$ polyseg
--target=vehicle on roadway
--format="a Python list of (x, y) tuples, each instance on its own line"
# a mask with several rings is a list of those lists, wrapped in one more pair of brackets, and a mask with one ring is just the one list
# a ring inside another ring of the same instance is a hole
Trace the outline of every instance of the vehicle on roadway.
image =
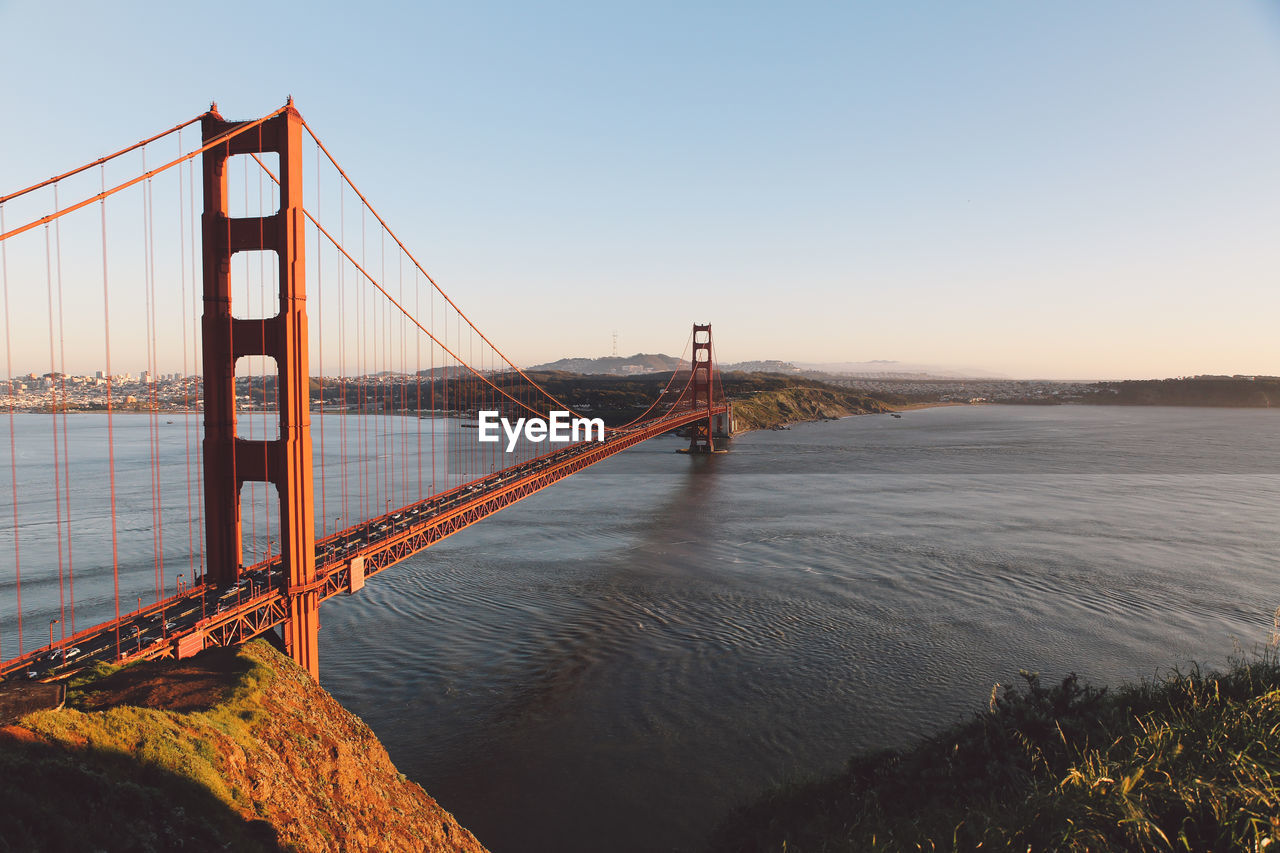
[(47, 661), (67, 661), (81, 654), (81, 649), (77, 646), (64, 649), (56, 649), (48, 653), (44, 659)]

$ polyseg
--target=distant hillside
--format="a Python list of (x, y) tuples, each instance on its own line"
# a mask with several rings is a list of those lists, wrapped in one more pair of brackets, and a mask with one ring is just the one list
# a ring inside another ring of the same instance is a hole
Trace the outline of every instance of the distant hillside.
[(1097, 383), (1086, 387), (1079, 402), (1097, 404), (1238, 407), (1251, 407), (1266, 408), (1280, 406), (1280, 378), (1264, 376), (1253, 377), (1199, 376), (1183, 378), (1158, 380), (1133, 380)]
[[(585, 375), (605, 375), (622, 376), (669, 372), (687, 364), (687, 360), (673, 357), (663, 354), (638, 354), (626, 357), (615, 356), (595, 358), (566, 358), (553, 362), (525, 368), (530, 371), (555, 371)], [(751, 373), (760, 372), (791, 374), (797, 373), (799, 369), (791, 363), (778, 360), (757, 360), (743, 362), (718, 364), (717, 369), (724, 371), (735, 371)]]
[(531, 371), (557, 371), (587, 375), (625, 375), (670, 372), (682, 363), (679, 359), (663, 354), (648, 354), (639, 353), (626, 357), (615, 356), (595, 358), (566, 358), (553, 362), (526, 368)]
[(823, 378), (820, 374), (886, 379), (915, 380), (967, 378), (1001, 378), (992, 372), (971, 368), (946, 367), (919, 363), (900, 362), (893, 360), (873, 360), (862, 362), (817, 363), (802, 363), (798, 365), (799, 369), (815, 374), (815, 378)]
[(794, 374), (799, 372), (800, 368), (791, 363), (778, 360), (757, 360), (722, 364), (717, 367), (723, 371), (734, 371), (748, 373), (769, 373)]

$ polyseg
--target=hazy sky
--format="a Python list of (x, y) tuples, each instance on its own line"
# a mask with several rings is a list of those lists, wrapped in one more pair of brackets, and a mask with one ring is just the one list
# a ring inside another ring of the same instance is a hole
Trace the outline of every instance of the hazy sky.
[(609, 352), (616, 328), (621, 352), (678, 352), (693, 321), (713, 322), (720, 359), (775, 358), (803, 361), (901, 360), (1029, 377), (1155, 377), (1199, 373), (1280, 373), (1280, 7), (1274, 2), (1143, 0), (1097, 2), (557, 3), (60, 3), (0, 1), (0, 195), (196, 115), (215, 99), (227, 118), (254, 118), (282, 104), (287, 95), (446, 290), (519, 363)]

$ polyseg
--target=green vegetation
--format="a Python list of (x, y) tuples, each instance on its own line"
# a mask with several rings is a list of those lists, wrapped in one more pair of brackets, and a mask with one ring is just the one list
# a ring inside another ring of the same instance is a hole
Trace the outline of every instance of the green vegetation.
[(1239, 407), (1267, 408), (1280, 405), (1280, 377), (1255, 377), (1198, 376), (1184, 378), (1157, 380), (1133, 380), (1097, 383), (1088, 387), (1080, 402), (1098, 404)]
[(117, 669), (103, 665), (78, 677), (70, 688), (67, 709), (29, 714), (0, 741), (0, 776), (5, 782), (0, 800), (0, 851), (63, 850), (279, 850), (275, 830), (267, 824), (243, 817), (252, 805), (227, 787), (214, 744), (231, 741), (247, 748), (254, 742), (250, 726), (237, 712), (252, 707), (259, 696), (257, 684), (268, 672), (259, 661), (247, 661), (228, 701), (192, 715), (122, 704), (97, 712), (85, 710), (86, 689)]
[(909, 750), (855, 756), (838, 777), (789, 787), (737, 812), (719, 828), (712, 851), (868, 851), (946, 850), (1089, 851), (1260, 851), (1280, 841), (1280, 661), (1271, 649), (1253, 661), (1235, 660), (1225, 673), (1175, 672), (1164, 678), (1109, 691), (1082, 685), (1074, 674), (1047, 688), (1036, 673), (1024, 673), (1022, 688), (993, 689), (989, 709)]

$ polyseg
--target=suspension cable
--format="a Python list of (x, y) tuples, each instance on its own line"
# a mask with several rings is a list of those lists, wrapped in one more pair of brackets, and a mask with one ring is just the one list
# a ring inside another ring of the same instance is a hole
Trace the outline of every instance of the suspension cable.
[(207, 111), (171, 128), (134, 144), (130, 146), (69, 171), (8, 195), (0, 197), (0, 204), (55, 183), (96, 166), (104, 164), (113, 159), (182, 129), (200, 120), (211, 113)]
[[(680, 371), (680, 365), (677, 365), (666, 385), (652, 404), (639, 416), (624, 424), (620, 425), (617, 429), (621, 430), (634, 425), (640, 422), (660, 403), (664, 396), (671, 387)], [(692, 328), (681, 352), (680, 358), (682, 363), (686, 351), (688, 350), (693, 337)]]
[(289, 107), (282, 107), (274, 112), (259, 119), (253, 120), (225, 131), (191, 152), (152, 170), (52, 214), (33, 221), (7, 232), (0, 232), (0, 241), (13, 237), (82, 208), (150, 178), (199, 155), (205, 151), (227, 142), (240, 134), (256, 127), (285, 111)]
[(342, 176), (345, 181), (360, 198), (364, 204), (407, 256), (441, 295), (481, 338), (486, 343), (514, 370), (555, 404), (575, 415), (581, 416), (535, 382), (480, 331), (475, 325), (421, 265), (416, 258), (372, 206), (368, 200), (354, 184), (304, 119), (300, 117), (301, 123), (316, 144)]
[[(465, 367), (477, 378), (517, 405), (535, 414), (541, 415), (540, 410), (528, 405), (514, 397), (499, 387), (460, 357), (455, 351), (442, 342), (389, 293), (346, 249), (310, 212), (302, 208), (303, 213), (312, 223), (356, 269), (367, 280), (406, 317), (421, 331), (435, 342), (440, 345), (442, 349), (457, 361), (459, 365)], [(573, 414), (578, 414), (539, 386), (522, 371), (513, 365), (494, 346), (494, 351), (498, 353), (512, 368), (546, 396), (550, 400), (558, 405), (562, 406)], [(270, 177), (278, 183), (278, 179), (274, 174), (255, 154), (250, 154), (253, 158), (266, 173)], [(461, 319), (465, 319), (465, 315), (456, 310), (455, 304), (454, 309)], [(448, 297), (441, 292), (442, 296), (448, 301)], [(406, 255), (413, 259), (406, 251)]]

